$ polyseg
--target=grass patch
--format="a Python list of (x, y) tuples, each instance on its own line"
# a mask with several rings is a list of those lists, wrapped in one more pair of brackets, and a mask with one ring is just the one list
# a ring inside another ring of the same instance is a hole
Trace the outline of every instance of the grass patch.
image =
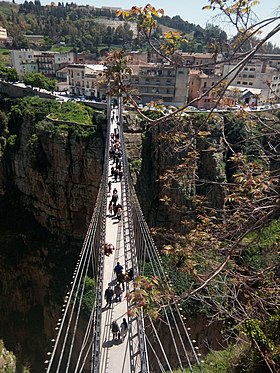
[(54, 45), (51, 47), (51, 51), (56, 52), (65, 53), (70, 52), (72, 51), (74, 47), (72, 46), (62, 46)]
[(92, 124), (92, 119), (94, 111), (91, 107), (86, 106), (80, 103), (67, 102), (60, 104), (60, 107), (56, 107), (56, 106), (52, 108), (50, 118), (56, 120), (86, 124)]
[(10, 66), (11, 64), (11, 50), (3, 48), (0, 48), (0, 63), (2, 63), (6, 66)]
[[(226, 349), (218, 351), (211, 351), (206, 357), (204, 361), (202, 359), (201, 365), (204, 373), (243, 373), (248, 372), (248, 360), (250, 356), (250, 345), (245, 343), (240, 343), (228, 346)], [(195, 366), (192, 371), (188, 368), (184, 371), (187, 373), (200, 373), (201, 371), (199, 367)], [(175, 370), (172, 372), (176, 373), (183, 372), (180, 370)]]
[(246, 264), (248, 266), (257, 270), (261, 270), (267, 267), (279, 264), (279, 252), (280, 230), (280, 219), (274, 220), (267, 226), (258, 232), (253, 232), (247, 235), (244, 239), (242, 243), (245, 247), (243, 251), (242, 258)]

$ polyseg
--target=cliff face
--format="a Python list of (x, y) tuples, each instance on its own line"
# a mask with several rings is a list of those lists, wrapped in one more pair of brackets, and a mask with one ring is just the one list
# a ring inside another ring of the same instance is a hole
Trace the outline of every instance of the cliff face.
[[(142, 166), (136, 186), (145, 217), (150, 225), (174, 229), (179, 232), (184, 232), (184, 221), (194, 218), (193, 205), (193, 198), (199, 194), (207, 197), (209, 206), (220, 208), (223, 204), (223, 194), (217, 183), (226, 180), (225, 159), (223, 140), (224, 122), (220, 116), (202, 125), (203, 121), (191, 117), (187, 117), (177, 123), (172, 120), (168, 123), (158, 125), (146, 131), (142, 151)], [(207, 182), (196, 182), (198, 178)]]
[(25, 118), (17, 131), (17, 139), (14, 144), (8, 143), (5, 147), (0, 165), (0, 193), (11, 201), (15, 199), (31, 213), (40, 224), (54, 234), (64, 237), (82, 238), (87, 228), (95, 203), (103, 168), (104, 141), (101, 131), (87, 137), (82, 137), (69, 132), (64, 128), (51, 132), (49, 127), (37, 126), (31, 123), (29, 119)]
[(9, 102), (6, 108), (1, 101), (3, 111), (0, 110), (0, 315), (0, 334), (9, 349), (13, 350), (19, 362), (32, 367), (33, 372), (44, 372), (44, 362), (51, 340), (54, 336), (55, 325), (60, 316), (60, 308), (76, 262), (78, 257), (81, 245), (93, 211), (103, 169), (104, 145), (104, 130), (102, 113), (94, 126), (85, 126), (57, 124), (45, 119), (48, 106), (53, 102), (27, 101)]

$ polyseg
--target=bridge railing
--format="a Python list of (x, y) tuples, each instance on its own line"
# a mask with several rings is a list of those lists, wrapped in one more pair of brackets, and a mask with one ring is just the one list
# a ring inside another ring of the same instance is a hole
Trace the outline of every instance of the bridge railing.
[[(122, 119), (123, 106), (122, 97), (119, 97), (118, 104), (119, 111), (120, 137), (122, 150), (123, 168), (123, 172), (125, 176), (122, 183), (123, 194), (126, 196), (127, 220), (128, 225), (131, 256), (130, 260), (133, 271), (133, 276), (135, 280), (139, 273), (136, 247), (134, 234), (133, 219), (131, 206), (130, 189), (130, 185), (129, 181), (130, 175), (128, 162), (126, 154), (123, 129), (123, 117)], [(139, 350), (141, 362), (141, 372), (146, 373), (150, 372), (149, 367), (147, 349), (145, 336), (144, 321), (143, 313), (141, 312), (137, 317), (136, 315), (137, 320), (138, 336), (139, 346)], [(124, 242), (125, 246), (127, 244)], [(125, 242), (125, 236), (124, 239)]]
[[(77, 373), (82, 372), (85, 366), (92, 372), (98, 372), (97, 368), (99, 363), (100, 341), (100, 326), (102, 306), (103, 282), (102, 284), (104, 253), (102, 247), (105, 241), (106, 217), (107, 202), (108, 158), (108, 148), (109, 140), (106, 138), (106, 149), (104, 157), (104, 169), (93, 213), (83, 244), (75, 270), (62, 309), (62, 315), (57, 324), (56, 333), (52, 341), (53, 345), (52, 349), (48, 354), (48, 360), (45, 361), (47, 373), (66, 373), (70, 372)], [(87, 277), (93, 278), (96, 284), (95, 289), (95, 302), (90, 315), (81, 317), (84, 296)], [(85, 331), (81, 339), (82, 331)], [(107, 137), (109, 136), (109, 131), (107, 131)]]
[[(133, 237), (135, 248), (135, 258), (137, 261), (137, 271), (134, 276), (140, 275), (145, 273), (145, 266), (148, 262), (153, 272), (172, 292), (173, 286), (167, 272), (163, 265), (160, 253), (151, 235), (135, 191), (132, 179), (130, 175), (127, 157), (124, 157), (124, 172), (126, 176), (125, 186), (129, 202), (130, 230), (130, 237)], [(194, 346), (192, 339), (190, 338), (189, 331), (185, 324), (184, 319), (187, 319), (183, 316), (179, 305), (175, 303), (171, 305), (162, 305), (162, 312), (167, 322), (170, 339), (174, 347), (174, 353), (177, 358), (177, 364), (174, 363), (175, 367), (179, 367), (184, 371), (185, 366), (189, 366), (191, 372), (193, 370), (193, 364), (196, 363), (201, 373), (202, 369), (197, 352), (197, 346)], [(160, 337), (157, 334), (156, 328), (153, 326), (153, 331), (158, 340), (158, 349), (164, 362), (163, 364), (157, 356), (161, 369), (164, 366), (171, 370), (171, 364), (168, 359), (168, 352), (166, 352)], [(147, 355), (146, 341), (149, 345), (150, 351), (155, 354), (155, 349), (147, 338), (145, 331), (143, 315), (142, 316), (141, 330), (139, 331), (140, 342)], [(153, 325), (153, 322), (148, 316), (149, 325)], [(124, 145), (124, 136), (121, 141)], [(144, 335), (144, 340), (141, 339)], [(123, 130), (121, 132), (123, 137)], [(188, 345), (188, 349), (185, 347)]]

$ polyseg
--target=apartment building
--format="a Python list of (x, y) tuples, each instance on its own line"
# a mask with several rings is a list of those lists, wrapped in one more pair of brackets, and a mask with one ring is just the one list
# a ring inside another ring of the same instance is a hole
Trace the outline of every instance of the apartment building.
[[(208, 75), (201, 71), (197, 70), (190, 70), (189, 89), (189, 102), (196, 98), (200, 97), (201, 95), (206, 93), (210, 88), (214, 86), (215, 82), (216, 84), (220, 78), (220, 76), (214, 75)], [(210, 91), (207, 95), (202, 98), (191, 105), (193, 105), (200, 109), (202, 108), (209, 109), (216, 106), (217, 96), (215, 91)]]
[(105, 77), (105, 71), (106, 67), (103, 65), (93, 65), (75, 64), (71, 64), (67, 66), (67, 72), (69, 88), (69, 92), (75, 95), (79, 95), (84, 96), (87, 98), (100, 99), (105, 99), (106, 93), (107, 85), (102, 82)]
[(46, 77), (53, 78), (55, 75), (54, 57), (54, 53), (50, 52), (39, 52), (41, 53), (35, 55), (36, 60), (38, 65), (38, 72), (46, 76)]
[(55, 72), (68, 64), (76, 62), (76, 53), (72, 52), (67, 52), (63, 53), (57, 52), (52, 52), (34, 51), (30, 49), (24, 49), (20, 50), (15, 50), (11, 51), (11, 59), (12, 65), (16, 70), (21, 79), (27, 72), (39, 72), (51, 78), (55, 77)]
[[(187, 52), (177, 51), (174, 57), (177, 62), (180, 66), (185, 66), (195, 70), (199, 70), (204, 72), (207, 74), (213, 73), (215, 69), (215, 58), (214, 54), (210, 53), (193, 53)], [(153, 63), (164, 63), (165, 59), (161, 56), (155, 52), (148, 52), (148, 62)]]
[(188, 68), (184, 67), (177, 68), (169, 65), (156, 64), (148, 63), (150, 64), (136, 66), (132, 66), (133, 74), (131, 80), (131, 84), (135, 91), (135, 93), (139, 95), (143, 104), (146, 104), (152, 101), (157, 101), (162, 100), (166, 105), (170, 104), (175, 105), (183, 105), (187, 101), (188, 95)]
[(7, 30), (5, 28), (1, 27), (0, 28), (0, 44), (1, 46), (5, 45), (8, 39), (7, 32)]
[[(227, 79), (229, 81), (233, 79), (230, 84), (232, 86), (240, 89), (242, 92), (247, 90), (252, 92), (256, 89), (258, 89), (260, 93), (258, 99), (258, 103), (264, 103), (277, 98), (280, 93), (280, 63), (275, 59), (272, 64), (268, 59), (266, 55), (262, 55), (261, 57), (254, 58), (246, 63), (236, 77), (234, 78), (235, 72), (230, 73)], [(223, 77), (236, 65), (236, 61), (234, 64), (232, 63), (225, 64), (223, 67)], [(253, 96), (255, 93), (252, 93)]]
[[(34, 56), (35, 52), (33, 50), (27, 49), (23, 49), (19, 50), (12, 50), (11, 53), (11, 59), (12, 67), (15, 68), (20, 78), (22, 78), (25, 74), (25, 73), (30, 71), (30, 66), (34, 66), (34, 64), (37, 64), (36, 60)], [(38, 73), (38, 66), (33, 70)]]

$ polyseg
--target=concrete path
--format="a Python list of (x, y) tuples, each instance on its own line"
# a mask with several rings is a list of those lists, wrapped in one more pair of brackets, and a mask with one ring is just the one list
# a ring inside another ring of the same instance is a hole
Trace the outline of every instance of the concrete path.
[[(101, 347), (100, 364), (99, 373), (139, 373), (141, 370), (141, 366), (139, 350), (139, 343), (137, 333), (137, 318), (129, 321), (127, 315), (127, 306), (126, 293), (129, 289), (129, 285), (125, 284), (125, 290), (121, 296), (121, 302), (116, 302), (114, 295), (111, 308), (106, 307), (106, 302), (103, 296), (101, 323)], [(112, 197), (112, 192), (115, 187), (118, 192), (118, 199), (117, 203), (123, 204), (122, 190), (120, 181), (115, 182), (112, 176), (108, 177), (112, 182), (111, 193), (108, 193), (107, 200), (107, 209), (108, 213), (106, 223), (106, 235), (105, 242), (113, 244), (115, 249), (112, 255), (108, 256), (104, 256), (104, 268), (103, 287), (104, 292), (108, 286), (112, 286), (113, 290), (116, 283), (116, 277), (114, 269), (118, 261), (124, 268), (124, 272), (129, 269), (125, 267), (126, 259), (131, 253), (125, 253), (123, 230), (123, 221), (118, 222), (118, 219), (111, 216), (108, 209), (109, 203)], [(112, 320), (116, 320), (119, 325), (119, 327), (124, 317), (129, 323), (129, 331), (123, 341), (118, 339), (114, 340), (111, 329)], [(117, 128), (116, 119), (111, 122), (111, 127), (110, 134)], [(109, 173), (113, 164), (113, 160), (109, 160)], [(115, 118), (117, 110), (113, 110), (112, 114)], [(125, 246), (129, 248), (130, 244)]]

